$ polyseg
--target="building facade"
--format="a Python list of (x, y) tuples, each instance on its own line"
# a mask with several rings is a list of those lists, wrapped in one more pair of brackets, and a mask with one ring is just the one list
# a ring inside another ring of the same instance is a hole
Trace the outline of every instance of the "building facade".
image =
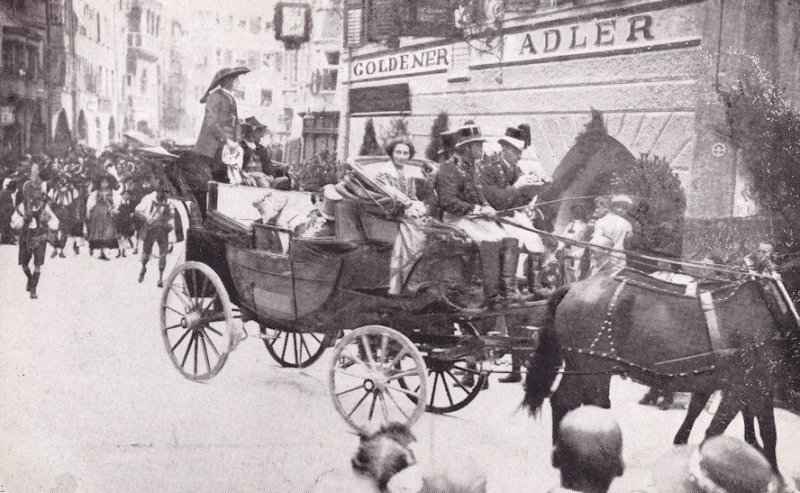
[(29, 0), (23, 1), (14, 0), (0, 3), (0, 156), (18, 157), (24, 152), (40, 152), (47, 143), (47, 90), (44, 60), (46, 32), (45, 13), (45, 2)]
[[(502, 9), (492, 2), (480, 3), (487, 22), (462, 25), (467, 37), (453, 38), (400, 37), (398, 45), (365, 42), (369, 4), (355, 1), (346, 16), (348, 43), (353, 46), (344, 62), (347, 69), (343, 94), (349, 116), (340, 149), (343, 156), (357, 154), (367, 119), (373, 118), (378, 135), (396, 119), (404, 119), (418, 149), (426, 148), (433, 119), (442, 111), (449, 115), (451, 127), (472, 118), (492, 137), (500, 137), (505, 127), (528, 122), (532, 130), (533, 147), (545, 168), (553, 173), (576, 144), (576, 137), (589, 121), (592, 108), (601, 111), (609, 137), (624, 146), (633, 156), (648, 154), (665, 158), (681, 181), (687, 200), (687, 217), (701, 219), (753, 214), (755, 209), (746, 200), (739, 156), (718, 129), (724, 122), (724, 95), (755, 63), (796, 99), (798, 92), (800, 5), (784, 0), (760, 2), (708, 0), (661, 1), (657, 0), (553, 1), (515, 0)], [(454, 15), (456, 23), (470, 17), (462, 10)]]

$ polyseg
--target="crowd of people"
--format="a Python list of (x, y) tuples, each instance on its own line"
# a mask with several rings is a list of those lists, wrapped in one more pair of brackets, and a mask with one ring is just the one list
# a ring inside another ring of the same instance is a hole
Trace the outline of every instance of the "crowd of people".
[[(159, 161), (144, 157), (130, 145), (117, 143), (98, 155), (93, 149), (78, 145), (63, 153), (27, 155), (17, 162), (1, 162), (0, 179), (3, 189), (0, 195), (0, 241), (5, 244), (18, 243), (20, 264), (27, 279), (26, 289), (34, 299), (38, 297), (36, 290), (45, 258), (46, 245), (51, 244), (50, 259), (65, 258), (70, 238), (73, 255), (80, 255), (82, 248), (88, 247), (88, 254), (104, 261), (110, 260), (110, 250), (116, 250), (116, 258), (126, 257), (128, 248), (136, 255), (142, 245), (142, 281), (154, 242), (159, 245), (159, 266), (163, 272), (169, 250), (169, 233), (176, 228), (173, 207), (166, 197), (166, 184)], [(29, 269), (32, 260), (34, 271)]]

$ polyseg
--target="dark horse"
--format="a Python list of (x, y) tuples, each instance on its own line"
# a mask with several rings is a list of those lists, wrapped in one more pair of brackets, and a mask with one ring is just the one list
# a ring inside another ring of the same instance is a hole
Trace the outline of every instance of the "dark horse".
[(772, 401), (773, 383), (798, 346), (800, 331), (773, 279), (743, 279), (737, 282), (700, 284), (694, 289), (657, 280), (631, 268), (603, 276), (592, 277), (556, 291), (550, 298), (551, 322), (544, 329), (525, 382), (525, 405), (535, 414), (547, 398), (563, 361), (565, 371), (560, 385), (551, 397), (554, 439), (560, 419), (570, 410), (587, 403), (610, 408), (609, 387), (612, 374), (625, 374), (640, 382), (669, 391), (687, 391), (707, 396), (715, 390), (723, 390), (723, 398), (705, 436), (721, 435), (739, 411), (750, 412), (758, 419), (764, 443), (764, 454), (777, 472), (775, 424)]

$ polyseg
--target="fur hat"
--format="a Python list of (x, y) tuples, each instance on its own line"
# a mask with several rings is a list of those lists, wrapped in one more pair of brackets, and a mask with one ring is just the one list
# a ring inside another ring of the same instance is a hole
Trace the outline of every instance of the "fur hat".
[(522, 124), (517, 127), (510, 127), (506, 128), (505, 134), (497, 140), (498, 142), (507, 144), (521, 151), (528, 147), (531, 141), (530, 128), (528, 124)]

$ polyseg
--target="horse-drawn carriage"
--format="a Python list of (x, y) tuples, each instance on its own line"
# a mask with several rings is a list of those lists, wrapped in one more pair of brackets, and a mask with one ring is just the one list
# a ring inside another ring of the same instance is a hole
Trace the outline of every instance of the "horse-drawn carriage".
[[(349, 199), (334, 202), (335, 226), (329, 236), (299, 234), (297, 226), (315, 209), (311, 194), (209, 183), (206, 214), (202, 222), (193, 221), (186, 234), (186, 262), (178, 265), (168, 277), (161, 297), (160, 318), (163, 341), (174, 365), (188, 380), (209, 380), (221, 370), (228, 357), (246, 335), (245, 322), (258, 324), (258, 336), (280, 366), (300, 368), (316, 362), (327, 348), (335, 345), (329, 361), (329, 387), (335, 408), (352, 427), (360, 428), (370, 421), (415, 422), (425, 410), (442, 414), (460, 409), (473, 400), (484, 386), (490, 362), (512, 350), (531, 351), (535, 348), (537, 328), (547, 314), (546, 301), (520, 303), (489, 309), (473, 301), (478, 281), (477, 248), (456, 231), (440, 231), (428, 243), (409, 275), (402, 296), (387, 295), (390, 256), (399, 225), (384, 197), (369, 189), (369, 170), (386, 159), (370, 158), (356, 160), (350, 182), (364, 188)], [(267, 221), (252, 204), (266, 198), (281, 204)], [(518, 336), (497, 333), (497, 328), (514, 327)], [(408, 164), (425, 166), (421, 160)]]

